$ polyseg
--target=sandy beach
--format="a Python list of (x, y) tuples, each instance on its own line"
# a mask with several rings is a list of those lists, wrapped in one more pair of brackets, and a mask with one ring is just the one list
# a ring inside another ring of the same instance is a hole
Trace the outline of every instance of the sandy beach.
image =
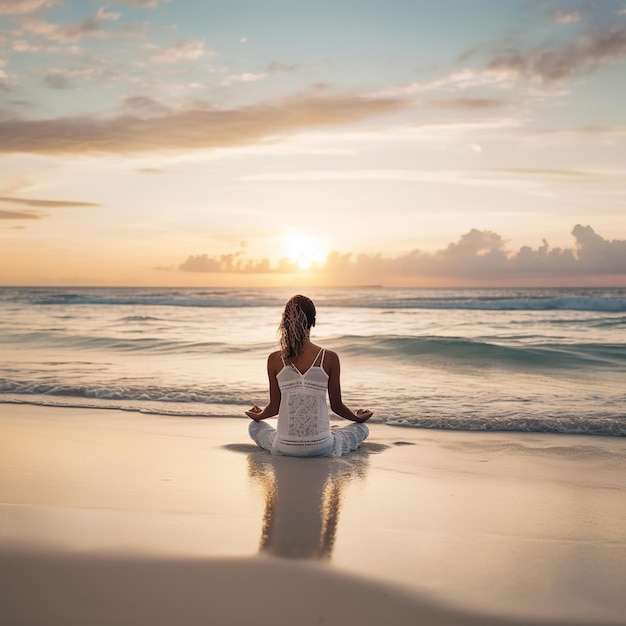
[(626, 472), (626, 445), (623, 438), (484, 432), (455, 432), (401, 428), (372, 423), (370, 438), (360, 451), (344, 459), (294, 459), (270, 456), (248, 442), (246, 419), (175, 418), (118, 411), (2, 404), (0, 408), (0, 618), (1, 624), (346, 624), (544, 624), (626, 624)]

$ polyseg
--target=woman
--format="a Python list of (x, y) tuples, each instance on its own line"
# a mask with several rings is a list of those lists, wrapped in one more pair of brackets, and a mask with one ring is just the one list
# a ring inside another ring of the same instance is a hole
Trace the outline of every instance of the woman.
[[(360, 409), (354, 414), (343, 402), (341, 395), (339, 358), (336, 353), (319, 347), (310, 341), (310, 329), (315, 325), (316, 311), (313, 302), (305, 296), (297, 295), (287, 301), (279, 328), (279, 338), (280, 350), (269, 355), (267, 363), (270, 399), (265, 409), (255, 406), (245, 413), (253, 420), (249, 428), (250, 436), (258, 445), (274, 454), (305, 457), (310, 456), (337, 457), (357, 448), (369, 434), (369, 428), (364, 424), (372, 415), (372, 411)], [(342, 428), (331, 429), (326, 397), (328, 392), (332, 412), (356, 423)], [(278, 415), (278, 429), (260, 421)]]

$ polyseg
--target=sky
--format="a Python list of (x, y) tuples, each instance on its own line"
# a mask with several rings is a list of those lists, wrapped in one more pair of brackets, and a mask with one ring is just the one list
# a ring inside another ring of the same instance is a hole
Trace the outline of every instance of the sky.
[(626, 286), (626, 0), (377, 0), (116, 0), (0, 0), (0, 285), (256, 286)]

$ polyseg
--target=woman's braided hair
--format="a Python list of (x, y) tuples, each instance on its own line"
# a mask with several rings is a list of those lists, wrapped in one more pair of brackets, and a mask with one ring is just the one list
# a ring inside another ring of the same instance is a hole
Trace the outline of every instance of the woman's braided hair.
[(278, 330), (278, 335), (281, 354), (284, 361), (290, 363), (297, 359), (302, 354), (304, 342), (309, 339), (310, 333), (310, 328), (315, 325), (316, 311), (314, 303), (308, 297), (301, 295), (295, 295), (286, 304)]

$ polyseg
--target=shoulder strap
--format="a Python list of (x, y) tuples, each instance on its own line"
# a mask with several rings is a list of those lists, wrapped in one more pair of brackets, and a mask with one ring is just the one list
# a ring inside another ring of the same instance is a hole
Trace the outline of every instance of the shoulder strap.
[[(316, 357), (313, 363), (314, 367), (318, 360), (319, 358), (319, 367), (322, 367), (325, 351), (324, 347), (323, 349), (322, 347), (316, 356)], [(321, 360), (320, 358), (321, 355)]]

